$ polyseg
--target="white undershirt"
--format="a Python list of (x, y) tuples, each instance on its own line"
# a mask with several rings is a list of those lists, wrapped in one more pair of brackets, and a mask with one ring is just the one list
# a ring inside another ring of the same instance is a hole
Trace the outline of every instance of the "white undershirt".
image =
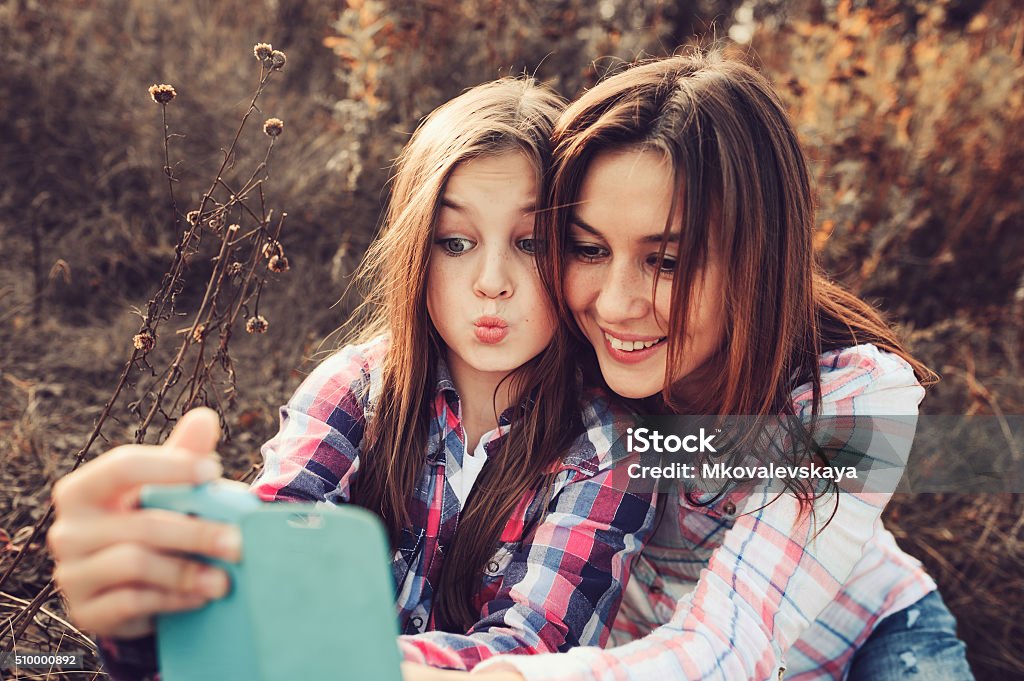
[(497, 429), (493, 429), (482, 436), (472, 454), (467, 450), (464, 454), (461, 470), (448, 479), (460, 503), (460, 507), (464, 508), (469, 495), (488, 457), (484, 444), (493, 437)]

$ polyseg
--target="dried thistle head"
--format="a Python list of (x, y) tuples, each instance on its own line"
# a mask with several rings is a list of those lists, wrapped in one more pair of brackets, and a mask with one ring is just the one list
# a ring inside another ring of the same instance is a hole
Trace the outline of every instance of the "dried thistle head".
[(206, 331), (206, 323), (202, 323), (197, 325), (193, 331), (192, 336), (194, 342), (198, 343), (202, 342), (205, 337)]
[(186, 215), (186, 220), (190, 225), (194, 226), (198, 223), (200, 214), (198, 210), (191, 210)]
[(272, 44), (260, 42), (256, 44), (253, 49), (256, 58), (262, 61), (269, 59), (273, 52)]
[(263, 130), (265, 134), (273, 138), (278, 136), (283, 132), (284, 124), (282, 120), (275, 117), (273, 117), (266, 120), (263, 127)]
[(264, 244), (262, 248), (262, 255), (266, 258), (270, 258), (277, 255), (283, 255), (283, 248), (278, 241), (271, 239)]
[(250, 334), (260, 334), (265, 333), (269, 325), (265, 317), (261, 315), (256, 315), (249, 318), (246, 323), (246, 331)]
[(155, 347), (155, 339), (153, 335), (150, 331), (147, 330), (133, 336), (133, 346), (138, 350), (148, 353)]
[(173, 100), (176, 95), (174, 87), (168, 84), (155, 84), (149, 87), (148, 91), (151, 97), (156, 103), (164, 105)]
[(223, 214), (217, 213), (209, 218), (206, 223), (207, 227), (214, 232), (220, 232), (224, 225), (225, 220)]
[(271, 68), (275, 70), (281, 70), (285, 66), (287, 58), (285, 53), (279, 50), (274, 50), (270, 56), (271, 64)]
[(243, 266), (241, 262), (233, 262), (228, 265), (226, 271), (227, 275), (232, 277), (240, 275), (242, 271)]
[(282, 273), (288, 271), (290, 267), (288, 259), (283, 255), (273, 255), (268, 262), (268, 270), (275, 273)]

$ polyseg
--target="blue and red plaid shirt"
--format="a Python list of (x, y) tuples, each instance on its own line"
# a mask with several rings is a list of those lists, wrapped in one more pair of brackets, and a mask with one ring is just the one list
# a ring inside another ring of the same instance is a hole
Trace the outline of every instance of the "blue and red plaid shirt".
[[(467, 448), (459, 397), (444, 362), (438, 366), (428, 447), (416, 495), (409, 507), (412, 526), (405, 529), (392, 561), (400, 632), (399, 645), (405, 660), (456, 669), (470, 669), (482, 660), (503, 653), (527, 654), (562, 651), (580, 645), (604, 645), (620, 604), (632, 563), (654, 526), (656, 495), (624, 490), (612, 483), (612, 446), (633, 421), (631, 414), (594, 392), (582, 404), (581, 431), (561, 460), (551, 488), (526, 494), (508, 519), (475, 598), (480, 620), (464, 635), (434, 630), (432, 611), (435, 588), (446, 553), (458, 527), (461, 504), (450, 481), (460, 471)], [(265, 467), (251, 489), (265, 501), (349, 502), (352, 479), (358, 475), (363, 434), (380, 389), (380, 364), (388, 345), (384, 338), (347, 347), (318, 366), (281, 410), (281, 431), (263, 447)], [(153, 671), (152, 638), (136, 644), (101, 642), (108, 671), (114, 679), (137, 679)], [(510, 410), (505, 412), (484, 446), (490, 453), (509, 429)]]

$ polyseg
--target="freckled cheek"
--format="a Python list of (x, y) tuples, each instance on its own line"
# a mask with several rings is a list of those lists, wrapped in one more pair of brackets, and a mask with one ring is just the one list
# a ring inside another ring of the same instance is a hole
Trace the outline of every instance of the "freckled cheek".
[(553, 311), (544, 300), (543, 304), (546, 308), (542, 318), (538, 319), (537, 328), (540, 335), (546, 336), (546, 342), (549, 342), (554, 335), (557, 325), (557, 321)]
[(599, 278), (576, 265), (569, 265), (566, 270), (566, 275), (563, 285), (563, 289), (567, 304), (574, 313), (584, 312), (587, 307), (597, 298), (600, 290)]
[(428, 262), (426, 277), (424, 284), (428, 307), (431, 303), (431, 299), (437, 295), (437, 290), (440, 280), (436, 268), (432, 262)]
[(446, 278), (444, 271), (443, 263), (437, 262), (437, 259), (432, 257), (428, 262), (427, 266), (426, 283), (428, 294), (432, 291), (439, 289), (444, 285)]
[(661, 331), (667, 333), (672, 306), (671, 295), (671, 284), (666, 282), (665, 286), (659, 286), (656, 294), (654, 306), (655, 316), (656, 321)]
[[(474, 283), (466, 268), (457, 266), (459, 263), (445, 261), (438, 258), (428, 265), (427, 276), (428, 294), (431, 290), (436, 291), (435, 295), (447, 296), (458, 295), (465, 293), (472, 293)], [(450, 257), (445, 260), (456, 260)]]
[(524, 295), (519, 304), (521, 309), (526, 309), (523, 318), (523, 323), (528, 326), (538, 335), (544, 335), (553, 336), (557, 323), (553, 307), (539, 281), (536, 281), (535, 285), (528, 291), (524, 291)]

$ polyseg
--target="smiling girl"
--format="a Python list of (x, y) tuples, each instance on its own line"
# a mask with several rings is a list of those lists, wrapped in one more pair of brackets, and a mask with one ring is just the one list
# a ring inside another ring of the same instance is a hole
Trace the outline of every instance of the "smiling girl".
[[(546, 279), (559, 296), (559, 313), (575, 319), (595, 380), (657, 414), (801, 416), (843, 420), (915, 416), (931, 372), (912, 358), (874, 309), (829, 281), (814, 264), (812, 192), (805, 161), (782, 104), (765, 78), (744, 64), (712, 51), (639, 64), (598, 84), (568, 108), (555, 128), (550, 213), (539, 232), (553, 251)], [(614, 633), (615, 642), (634, 641), (613, 649), (577, 648), (563, 655), (495, 658), (473, 672), (493, 679), (801, 679), (972, 679), (952, 618), (919, 562), (901, 551), (879, 517), (892, 491), (826, 493), (807, 485), (776, 496), (734, 487), (720, 494), (679, 491), (636, 565)], [(891, 447), (904, 462), (911, 443), (878, 431), (862, 455), (870, 458)]]
[[(630, 564), (653, 523), (653, 496), (617, 491), (610, 483), (610, 449), (626, 416), (593, 391), (583, 394), (536, 269), (534, 223), (553, 121), (562, 107), (556, 96), (529, 80), (504, 80), (474, 88), (432, 113), (417, 130), (399, 159), (384, 229), (368, 255), (361, 278), (369, 287), (365, 310), (370, 314), (359, 339), (316, 367), (281, 411), (281, 431), (262, 448), (266, 466), (252, 488), (263, 500), (354, 502), (380, 515), (391, 537), (402, 651), (406, 660), (465, 670), (498, 653), (537, 653), (605, 643)], [(58, 515), (48, 539), (57, 563), (55, 574), (79, 626), (103, 636), (109, 671), (115, 678), (137, 678), (153, 671), (152, 614), (194, 608), (227, 592), (225, 573), (182, 557), (183, 552), (237, 560), (241, 549), (234, 529), (178, 515), (138, 509), (131, 503), (143, 483), (197, 482), (218, 475), (197, 466), (216, 445), (218, 433), (211, 411), (188, 413), (163, 447), (122, 447), (98, 458), (58, 483), (53, 493)]]

